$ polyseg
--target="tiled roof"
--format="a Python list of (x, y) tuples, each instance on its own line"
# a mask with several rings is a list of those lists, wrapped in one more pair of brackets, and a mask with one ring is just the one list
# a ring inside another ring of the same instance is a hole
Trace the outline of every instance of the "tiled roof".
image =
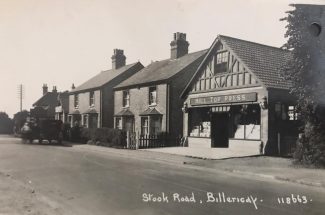
[(125, 87), (141, 85), (154, 82), (167, 80), (181, 71), (196, 60), (205, 54), (207, 50), (204, 50), (192, 53), (191, 53), (176, 59), (169, 59), (158, 61), (152, 63), (135, 74), (118, 85), (114, 88), (121, 88)]
[(278, 48), (243, 40), (221, 35), (219, 35), (219, 39), (229, 47), (242, 61), (260, 80), (264, 83), (266, 87), (286, 89), (290, 88), (291, 84), (290, 82), (284, 80), (281, 76), (280, 72), (281, 72), (280, 68), (285, 64), (287, 59), (291, 58), (291, 52)]
[(70, 92), (76, 92), (84, 90), (98, 88), (106, 84), (110, 81), (114, 79), (116, 77), (127, 71), (131, 68), (137, 64), (142, 64), (139, 62), (131, 64), (130, 64), (117, 69), (113, 69), (105, 71), (100, 72), (99, 74), (90, 79), (84, 83), (77, 87), (73, 90)]
[(116, 114), (114, 115), (117, 116), (134, 116), (134, 115), (131, 111), (127, 109), (124, 109), (122, 110)]
[(147, 109), (143, 112), (140, 114), (138, 115), (142, 116), (155, 115), (163, 115), (155, 108), (149, 108)]
[(58, 105), (58, 93), (56, 92), (48, 92), (44, 95), (33, 104), (33, 106), (50, 106), (54, 108), (55, 107)]

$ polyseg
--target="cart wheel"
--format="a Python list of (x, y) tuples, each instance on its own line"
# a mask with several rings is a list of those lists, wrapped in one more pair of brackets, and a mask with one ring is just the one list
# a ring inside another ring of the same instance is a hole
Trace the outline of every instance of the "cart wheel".
[(52, 144), (52, 140), (48, 140), (49, 144)]
[(33, 139), (29, 139), (29, 143), (32, 144), (33, 143)]
[(26, 144), (27, 140), (28, 139), (22, 138), (21, 142), (24, 144)]
[(42, 141), (44, 140), (40, 139), (38, 141), (39, 144), (42, 144)]

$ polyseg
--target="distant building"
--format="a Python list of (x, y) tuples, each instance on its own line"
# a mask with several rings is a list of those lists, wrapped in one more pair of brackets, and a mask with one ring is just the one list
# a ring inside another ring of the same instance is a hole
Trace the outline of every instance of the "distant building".
[(30, 109), (30, 116), (33, 117), (41, 119), (54, 119), (55, 117), (55, 108), (58, 104), (58, 98), (59, 92), (58, 94), (56, 86), (53, 86), (53, 88), (52, 92), (48, 92), (48, 87), (45, 83), (42, 88), (43, 90), (43, 94), (41, 98), (36, 101), (33, 105), (33, 108)]
[(58, 99), (57, 97), (58, 102), (57, 106), (55, 108), (55, 118), (56, 120), (60, 120), (64, 123), (68, 123), (69, 104), (69, 92), (67, 91), (63, 92), (58, 93)]
[(112, 70), (103, 71), (98, 74), (79, 86), (71, 90), (69, 94), (69, 109), (68, 120), (71, 125), (72, 126), (76, 124), (91, 128), (102, 127), (113, 127), (114, 101), (113, 87), (114, 87), (123, 81), (136, 73), (143, 68), (143, 65), (139, 62), (126, 65), (126, 58), (123, 50), (115, 49), (112, 58)]
[(211, 46), (182, 94), (184, 100), (184, 136), (188, 136), (189, 147), (216, 147), (227, 148), (237, 153), (265, 154), (284, 153), (290, 150), (297, 137), (297, 126), (296, 99), (289, 94), (291, 83), (282, 79), (280, 72), (282, 67), (291, 56), (290, 52), (274, 47), (225, 36), (219, 35)]
[(136, 132), (143, 134), (158, 134), (161, 132), (166, 132), (172, 135), (177, 136), (182, 134), (182, 108), (184, 100), (180, 98), (181, 93), (201, 62), (206, 52), (205, 50), (188, 54), (188, 48), (189, 44), (186, 38), (186, 34), (180, 33), (174, 33), (174, 40), (170, 43), (171, 47), (171, 55), (169, 59), (153, 62), (146, 67), (115, 87), (114, 100), (114, 110), (115, 128)]

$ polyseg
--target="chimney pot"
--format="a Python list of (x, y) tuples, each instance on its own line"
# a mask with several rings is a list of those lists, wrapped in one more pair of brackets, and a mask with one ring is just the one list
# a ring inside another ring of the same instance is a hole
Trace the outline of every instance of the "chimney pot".
[(43, 95), (45, 95), (48, 91), (48, 89), (47, 84), (43, 84), (43, 88), (42, 86), (43, 90)]
[(187, 54), (188, 54), (188, 48), (189, 44), (187, 40), (186, 42), (186, 34), (184, 33), (183, 33), (178, 32), (174, 33), (174, 40), (170, 43), (171, 49), (171, 59), (175, 59), (183, 56)]
[(126, 65), (126, 58), (124, 54), (124, 50), (118, 49), (114, 49), (113, 53), (114, 53), (112, 57), (111, 56), (112, 62), (112, 69), (117, 69)]

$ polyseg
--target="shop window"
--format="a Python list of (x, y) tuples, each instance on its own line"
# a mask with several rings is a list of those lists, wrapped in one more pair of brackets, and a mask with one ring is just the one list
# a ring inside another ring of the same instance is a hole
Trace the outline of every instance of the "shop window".
[(127, 90), (123, 91), (123, 107), (129, 107), (130, 103), (130, 97), (129, 92), (130, 91)]
[(230, 123), (231, 121), (230, 128), (230, 138), (239, 139), (259, 140), (260, 138), (260, 109), (259, 105), (243, 105), (239, 106), (233, 106), (230, 113)]
[(149, 123), (148, 125), (149, 121), (149, 117), (142, 117), (141, 120), (141, 134), (144, 135), (148, 134), (149, 132)]
[(291, 121), (298, 120), (298, 115), (297, 111), (296, 106), (288, 106), (288, 112), (289, 120)]
[(221, 73), (223, 73), (227, 71), (228, 54), (228, 52), (226, 51), (222, 52), (219, 52), (215, 57), (215, 63), (214, 74)]
[(89, 93), (89, 106), (94, 106), (95, 102), (94, 92), (93, 91)]
[(191, 110), (190, 115), (190, 122), (189, 124), (190, 128), (190, 132), (189, 136), (194, 137), (210, 137), (211, 133), (211, 124), (209, 114), (209, 108), (199, 108)]
[(74, 107), (77, 108), (79, 107), (79, 96), (80, 95), (76, 94), (74, 96)]
[(122, 117), (116, 117), (115, 126), (116, 129), (121, 129), (122, 131)]
[(155, 86), (151, 86), (153, 87), (149, 87), (149, 105), (156, 105), (157, 103), (157, 87)]

